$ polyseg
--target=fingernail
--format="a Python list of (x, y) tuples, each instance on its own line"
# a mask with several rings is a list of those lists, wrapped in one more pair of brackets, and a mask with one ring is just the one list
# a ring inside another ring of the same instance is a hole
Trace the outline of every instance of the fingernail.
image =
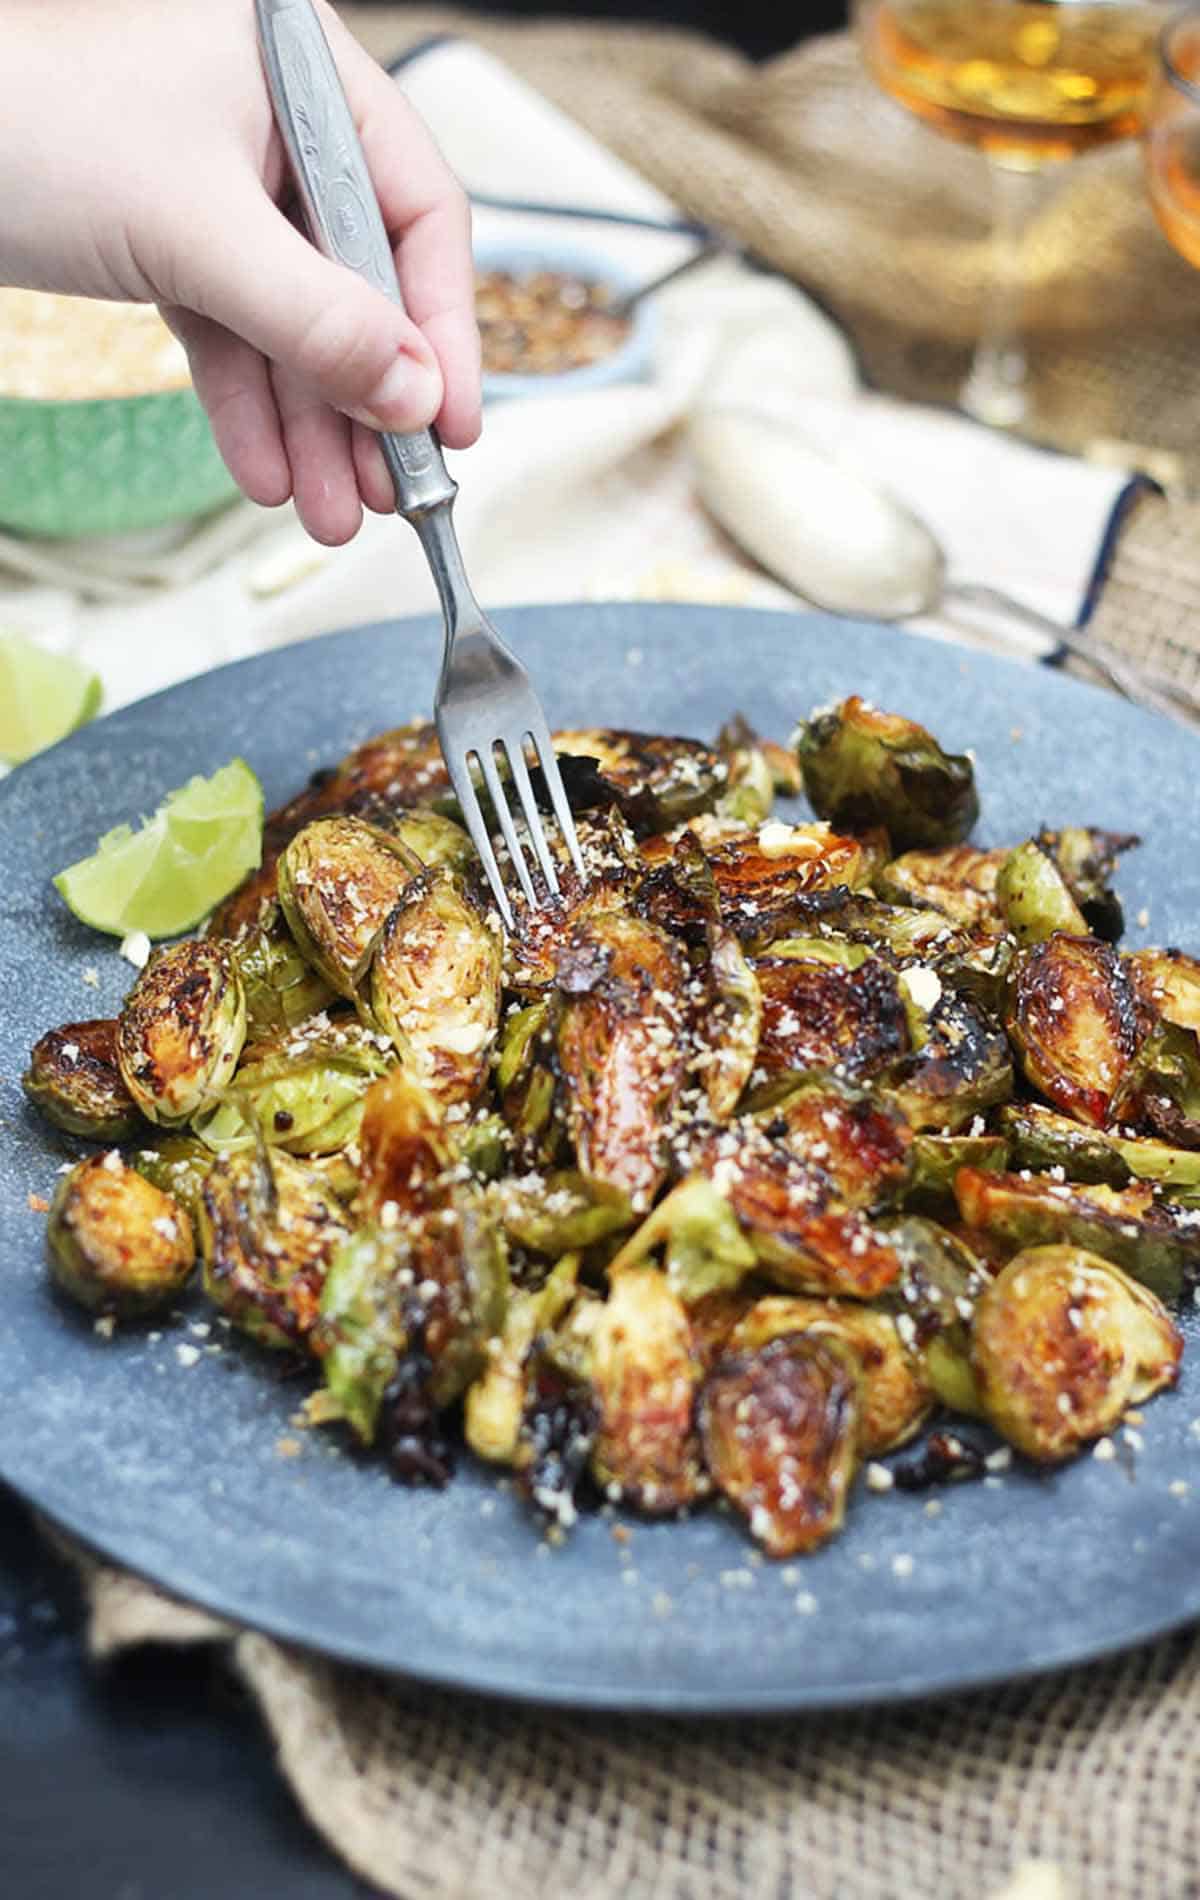
[(440, 405), (440, 386), (434, 374), (410, 358), (401, 356), (396, 358), (365, 404), (361, 418), (370, 426), (380, 429), (415, 429), (431, 421)]

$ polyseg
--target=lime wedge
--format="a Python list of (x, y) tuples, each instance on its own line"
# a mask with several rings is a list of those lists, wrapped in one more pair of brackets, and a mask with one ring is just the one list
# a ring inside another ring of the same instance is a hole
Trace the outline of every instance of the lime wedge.
[(101, 701), (100, 678), (72, 658), (50, 652), (18, 633), (0, 633), (0, 760), (11, 766), (20, 763), (59, 740), (95, 716)]
[(263, 794), (257, 777), (245, 762), (236, 758), (208, 778), (196, 777), (167, 795), (152, 816), (135, 829), (121, 824), (100, 838), (95, 853), (57, 874), (53, 883), (75, 917), (95, 928), (121, 938), (140, 931), (153, 940), (175, 936), (193, 927), (261, 861)]

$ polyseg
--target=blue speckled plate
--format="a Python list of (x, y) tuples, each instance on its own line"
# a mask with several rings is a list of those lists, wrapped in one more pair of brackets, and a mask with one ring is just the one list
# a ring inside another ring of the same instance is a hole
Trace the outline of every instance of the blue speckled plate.
[[(786, 1568), (759, 1562), (733, 1519), (713, 1510), (684, 1523), (635, 1524), (625, 1546), (602, 1515), (583, 1522), (565, 1549), (549, 1551), (496, 1477), (468, 1465), (444, 1493), (406, 1491), (329, 1435), (289, 1431), (301, 1391), (269, 1356), (231, 1343), (209, 1353), (200, 1294), (160, 1331), (129, 1330), (107, 1344), (46, 1289), (40, 1216), (27, 1197), (48, 1195), (69, 1148), (25, 1108), (17, 1080), (35, 1035), (59, 1021), (115, 1011), (133, 975), (110, 944), (73, 923), (48, 886), (51, 873), (91, 848), (100, 830), (150, 809), (166, 789), (241, 752), (257, 766), (272, 804), (369, 733), (429, 707), (440, 645), (437, 627), (423, 620), (351, 631), (265, 656), (181, 685), (85, 729), (2, 783), (4, 982), (0, 1058), (8, 1160), (0, 1193), (0, 1475), (97, 1548), (184, 1596), (304, 1645), (415, 1677), (538, 1701), (664, 1712), (782, 1711), (939, 1693), (1079, 1661), (1157, 1634), (1200, 1613), (1200, 1386), (1192, 1321), (1181, 1387), (1146, 1407), (1142, 1449), (1104, 1465), (1088, 1457), (1044, 1479), (1020, 1474), (943, 1491), (936, 1516), (912, 1495), (855, 1493), (845, 1533), (813, 1558)], [(927, 720), (949, 747), (976, 750), (986, 842), (1018, 838), (1045, 821), (1085, 821), (1145, 836), (1121, 870), (1133, 938), (1200, 947), (1200, 862), (1191, 840), (1200, 752), (1196, 737), (1070, 680), (876, 627), (819, 617), (667, 605), (593, 605), (512, 610), (499, 618), (542, 687), (552, 723), (620, 723), (708, 736), (734, 708), (780, 737), (810, 707), (853, 690)], [(302, 1439), (299, 1456), (280, 1456), (283, 1435)]]

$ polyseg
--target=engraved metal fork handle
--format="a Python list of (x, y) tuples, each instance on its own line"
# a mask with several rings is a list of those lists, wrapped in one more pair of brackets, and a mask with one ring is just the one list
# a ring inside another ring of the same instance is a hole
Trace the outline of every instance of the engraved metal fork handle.
[[(313, 241), (327, 256), (354, 271), (404, 309), (391, 248), (357, 134), (328, 44), (311, 0), (256, 0), (260, 44), (268, 86)], [(458, 487), (447, 470), (435, 431), (429, 429), (403, 435), (381, 431), (378, 438), (395, 488), (398, 512), (416, 526), (435, 509), (450, 509)]]

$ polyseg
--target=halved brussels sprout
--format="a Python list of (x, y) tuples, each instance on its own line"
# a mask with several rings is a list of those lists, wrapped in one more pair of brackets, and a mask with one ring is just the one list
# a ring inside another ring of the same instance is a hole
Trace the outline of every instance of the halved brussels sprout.
[(813, 714), (797, 733), (796, 746), (809, 802), (820, 817), (846, 827), (882, 825), (898, 850), (955, 843), (967, 837), (980, 811), (970, 757), (946, 754), (926, 728), (902, 716), (879, 711), (853, 695), (836, 707)]
[(884, 1223), (886, 1232), (901, 1261), (900, 1279), (886, 1298), (902, 1340), (922, 1355), (927, 1379), (940, 1402), (951, 1411), (976, 1416), (982, 1409), (970, 1356), (971, 1332), (976, 1304), (992, 1277), (989, 1268), (964, 1240), (930, 1219), (908, 1215)]
[(1007, 1028), (1028, 1080), (1056, 1106), (1084, 1121), (1102, 1127), (1135, 1079), (1134, 1065), (1149, 1027), (1130, 978), (1118, 954), (1098, 939), (1069, 936), (1060, 932), (1022, 952), (1017, 968)]
[(219, 1098), (237, 1068), (246, 1033), (246, 1006), (241, 982), (229, 948), (214, 940), (186, 940), (156, 951), (151, 957), (126, 998), (117, 1025), (117, 1056), (122, 1079), (146, 1119), (168, 1126), (186, 1123)]
[(1076, 937), (1088, 937), (1091, 931), (1053, 857), (1031, 838), (1010, 850), (996, 877), (995, 894), (1005, 925), (1022, 945), (1041, 943), (1057, 932)]
[(479, 860), (468, 831), (452, 818), (430, 809), (397, 810), (377, 819), (379, 826), (396, 838), (427, 867), (447, 869), (465, 876), (479, 870)]
[(865, 890), (877, 870), (882, 854), (878, 838), (843, 836), (825, 824), (794, 825), (768, 821), (756, 830), (712, 845), (707, 852), (720, 899), (722, 918), (750, 951), (765, 948), (777, 938), (801, 926), (822, 907), (821, 900), (834, 892)]
[(571, 1170), (558, 1170), (544, 1176), (533, 1173), (508, 1177), (491, 1190), (490, 1203), (504, 1232), (512, 1240), (529, 1251), (552, 1258), (587, 1247), (629, 1227), (635, 1218), (625, 1193)]
[(1002, 1109), (1000, 1113), (1003, 1133), (947, 1134), (931, 1130), (918, 1131), (914, 1137), (912, 1174), (904, 1199), (907, 1206), (954, 1211), (954, 1181), (960, 1168), (967, 1167), (990, 1172), (1005, 1172), (1010, 1164), (1008, 1125), (1004, 1118), (1010, 1111)]
[(1062, 1462), (1089, 1441), (1111, 1430), (1128, 1410), (1176, 1381), (1183, 1341), (1160, 1300), (1106, 1259), (1073, 1244), (1034, 1247), (1017, 1255), (981, 1295), (975, 1314), (972, 1359), (986, 1414), (998, 1431), (1029, 1458), (1045, 1463)]
[(194, 1135), (170, 1131), (152, 1138), (147, 1130), (147, 1140), (131, 1149), (125, 1157), (129, 1166), (184, 1208), (195, 1227), (199, 1227), (203, 1186), (214, 1163), (214, 1152)]
[(886, 1310), (840, 1300), (771, 1296), (757, 1301), (729, 1333), (725, 1350), (731, 1354), (754, 1353), (777, 1337), (800, 1334), (831, 1339), (848, 1348), (857, 1360), (860, 1372), (858, 1452), (864, 1458), (880, 1456), (910, 1440), (934, 1407), (935, 1393), (918, 1350), (904, 1344), (896, 1316)]
[(201, 1194), (199, 1229), (206, 1294), (238, 1328), (267, 1347), (288, 1348), (307, 1345), (317, 1317), (322, 1289), (333, 1255), (352, 1230), (344, 1209), (319, 1171), (287, 1155), (262, 1148), (219, 1157), (209, 1172)]
[(557, 1058), (566, 1093), (565, 1116), (580, 1168), (585, 1174), (627, 1193), (635, 1212), (647, 1208), (666, 1173), (666, 1145), (672, 1113), (684, 1076), (683, 1037), (687, 1022), (687, 968), (680, 949), (665, 933), (633, 917), (612, 913), (591, 918), (574, 932), (558, 958), (558, 984), (563, 997), (557, 1027)]
[(513, 1291), (510, 1297), (501, 1332), (491, 1342), (483, 1370), (467, 1389), (464, 1405), (464, 1432), (468, 1445), (480, 1457), (490, 1462), (511, 1464), (515, 1461), (529, 1394), (528, 1363), (537, 1338), (561, 1318), (575, 1296), (579, 1265), (578, 1254), (564, 1255), (540, 1287)]
[(445, 1206), (448, 1189), (455, 1176), (455, 1157), (451, 1140), (438, 1106), (425, 1089), (401, 1069), (394, 1069), (370, 1087), (364, 1100), (358, 1142), (361, 1185), (357, 1208), (363, 1220), (381, 1220), (387, 1225), (402, 1215), (420, 1216)]
[(762, 1113), (766, 1131), (805, 1162), (828, 1176), (845, 1206), (876, 1211), (895, 1202), (905, 1190), (912, 1172), (914, 1135), (899, 1111), (877, 1097), (826, 1075), (801, 1082)]
[(764, 1277), (787, 1290), (869, 1299), (883, 1291), (898, 1276), (899, 1262), (894, 1250), (861, 1212), (839, 1200), (828, 1177), (804, 1163), (781, 1142), (772, 1139), (760, 1121), (744, 1118), (727, 1128), (692, 1139), (683, 1158), (690, 1170), (705, 1174), (731, 1206), (757, 1256)]
[(1096, 1129), (1035, 1103), (1020, 1103), (1001, 1110), (1000, 1119), (1015, 1167), (1047, 1172), (1058, 1167), (1071, 1181), (1125, 1186), (1131, 1179), (1157, 1183), (1166, 1187), (1200, 1188), (1200, 1152), (1176, 1148), (1154, 1139), (1126, 1136), (1116, 1131)]
[[(326, 1385), (341, 1414), (365, 1444), (385, 1433), (394, 1465), (410, 1455), (395, 1442), (398, 1435), (419, 1435), (415, 1414), (425, 1407), (431, 1417), (458, 1397), (485, 1365), (489, 1341), (502, 1331), (508, 1294), (507, 1258), (498, 1232), (477, 1192), (454, 1190), (441, 1207), (409, 1219), (363, 1226), (338, 1249), (323, 1287), (317, 1343)], [(419, 1458), (412, 1457), (412, 1469), (399, 1475), (422, 1475)], [(400, 1417), (391, 1416), (390, 1396), (399, 1402)]]
[(1017, 1251), (1041, 1244), (1066, 1243), (1089, 1249), (1120, 1266), (1163, 1298), (1177, 1298), (1186, 1283), (1200, 1270), (1200, 1223), (1193, 1212), (1159, 1199), (1151, 1186), (1140, 1182), (1123, 1189), (1058, 1181), (1046, 1176), (982, 1173), (965, 1167), (956, 1178), (956, 1194), (961, 1215), (967, 1225)]
[(970, 928), (981, 926), (998, 933), (1004, 929), (1004, 916), (996, 900), (997, 875), (1009, 854), (1005, 846), (988, 850), (967, 843), (905, 852), (890, 861), (875, 878), (874, 887), (880, 897), (897, 906), (929, 906), (958, 925)]
[(196, 1253), (192, 1225), (183, 1207), (124, 1163), (117, 1149), (79, 1163), (58, 1182), (50, 1207), (46, 1230), (52, 1278), (64, 1292), (90, 1311), (130, 1318), (147, 1314), (175, 1299), (191, 1273)]
[(701, 1006), (697, 1032), (700, 1049), (691, 1057), (691, 1068), (700, 1072), (710, 1114), (715, 1121), (725, 1121), (734, 1113), (756, 1069), (763, 1020), (763, 999), (757, 976), (735, 934), (721, 924), (710, 925), (705, 975), (707, 994)]
[(260, 924), (242, 932), (230, 950), (245, 993), (248, 1031), (252, 1037), (293, 1029), (334, 1001), (335, 991), (302, 956), (282, 917), (277, 901), (266, 907)]
[(443, 869), (423, 872), (409, 886), (381, 929), (371, 964), (370, 991), (372, 1017), (390, 1039), (405, 1067), (445, 1109), (475, 1100), (483, 1088), (500, 1019), (501, 987), (501, 945), (454, 872)]
[(907, 1018), (895, 971), (879, 958), (869, 956), (855, 968), (814, 956), (769, 955), (756, 958), (754, 967), (762, 995), (763, 1011), (757, 1067), (767, 1077), (786, 1071), (831, 1069), (860, 1080), (891, 1068), (910, 1046)]
[(143, 1116), (121, 1077), (117, 1056), (117, 1021), (91, 1020), (63, 1025), (47, 1032), (34, 1044), (22, 1083), (26, 1096), (52, 1124), (75, 1136), (113, 1144), (132, 1136), (142, 1124)]
[(739, 714), (722, 726), (717, 736), (716, 750), (727, 766), (727, 786), (715, 805), (717, 814), (755, 826), (769, 817), (774, 803), (775, 781), (772, 764), (758, 737)]
[(858, 1360), (849, 1348), (832, 1338), (802, 1333), (779, 1336), (756, 1352), (723, 1354), (704, 1382), (696, 1412), (705, 1460), (716, 1486), (747, 1519), (752, 1536), (772, 1557), (789, 1557), (812, 1550), (836, 1533), (844, 1519), (847, 1495), (857, 1465), (860, 1421)]
[(605, 728), (556, 731), (552, 736), (556, 756), (595, 759), (603, 802), (614, 802), (639, 834), (662, 832), (702, 812), (710, 811), (727, 784), (728, 765), (714, 750), (692, 739)]
[(661, 1200), (610, 1261), (607, 1270), (610, 1282), (661, 1248), (663, 1268), (670, 1288), (689, 1309), (715, 1294), (735, 1290), (756, 1264), (756, 1252), (745, 1238), (727, 1201), (714, 1184), (702, 1176), (692, 1176), (677, 1185)]
[(586, 1370), (599, 1421), (591, 1462), (592, 1474), (607, 1495), (655, 1516), (675, 1513), (705, 1495), (709, 1488), (693, 1423), (693, 1407), (701, 1370), (685, 1309), (657, 1267), (633, 1265), (615, 1277), (605, 1301), (587, 1300), (577, 1305), (567, 1323)]
[(1200, 1032), (1200, 962), (1176, 949), (1145, 948), (1126, 954), (1124, 962), (1140, 999), (1152, 1013), (1166, 1022), (1191, 1033)]
[(545, 1000), (516, 1011), (502, 1026), (495, 1078), (503, 1116), (512, 1133), (517, 1156), (535, 1165), (551, 1165), (565, 1141), (565, 1130), (554, 1059), (554, 1038), (549, 1005)]
[(901, 971), (901, 981), (909, 1005), (908, 1018), (913, 1050), (895, 1065), (887, 1079), (885, 1095), (896, 1104), (914, 1129), (957, 1132), (989, 1108), (1012, 1097), (1013, 1070), (1008, 1039), (982, 1006), (969, 996), (942, 985), (935, 972), (921, 968)]
[(1053, 859), (1091, 933), (1108, 942), (1117, 942), (1123, 933), (1124, 920), (1121, 902), (1110, 886), (1119, 855), (1141, 843), (1136, 835), (1114, 833), (1089, 827), (1074, 826), (1056, 830), (1044, 829), (1037, 835), (1036, 844)]
[(358, 1137), (367, 1090), (392, 1067), (393, 1059), (383, 1039), (352, 1020), (335, 1023), (323, 1015), (294, 1031), (250, 1047), (231, 1084), (217, 1103), (192, 1118), (195, 1131), (214, 1152), (230, 1153), (252, 1148), (261, 1140), (295, 1155), (331, 1155), (342, 1151)]
[(278, 876), (279, 900), (287, 925), (303, 955), (339, 995), (356, 1000), (382, 927), (412, 879), (424, 869), (419, 858), (389, 832), (350, 815), (318, 819), (298, 832), (280, 856)]

